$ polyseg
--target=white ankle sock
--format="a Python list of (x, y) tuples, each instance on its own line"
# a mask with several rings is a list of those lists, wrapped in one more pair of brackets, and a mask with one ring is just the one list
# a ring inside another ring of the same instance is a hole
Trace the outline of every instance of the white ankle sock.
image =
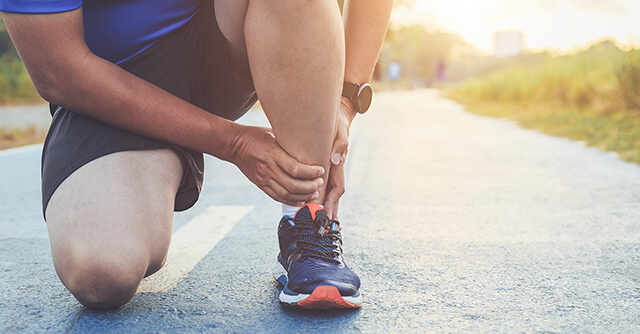
[(301, 207), (299, 206), (289, 206), (291, 205), (282, 204), (282, 212), (283, 216), (286, 215), (292, 218), (294, 217), (296, 213)]

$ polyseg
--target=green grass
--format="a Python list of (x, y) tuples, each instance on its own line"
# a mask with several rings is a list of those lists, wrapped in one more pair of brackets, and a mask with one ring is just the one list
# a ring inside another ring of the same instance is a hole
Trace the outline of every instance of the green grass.
[[(17, 57), (10, 57), (6, 55), (0, 59), (0, 106), (7, 104), (21, 104), (40, 103), (44, 102), (35, 89), (27, 72), (23, 65)], [(42, 143), (46, 135), (46, 129), (39, 129), (34, 127), (30, 127), (26, 129), (10, 129), (0, 128), (0, 150), (29, 144)]]
[(469, 111), (483, 115), (513, 119), (528, 128), (537, 129), (550, 134), (583, 141), (588, 145), (604, 150), (617, 152), (621, 159), (640, 164), (640, 50), (622, 51), (609, 42), (603, 42), (577, 54), (568, 56), (547, 57), (542, 64), (535, 66), (521, 66), (515, 65), (482, 77), (471, 79), (447, 90), (449, 96), (465, 105)]
[(27, 72), (23, 65), (18, 59), (9, 57), (0, 58), (0, 105), (5, 104), (14, 104), (39, 103), (43, 101), (35, 89)]

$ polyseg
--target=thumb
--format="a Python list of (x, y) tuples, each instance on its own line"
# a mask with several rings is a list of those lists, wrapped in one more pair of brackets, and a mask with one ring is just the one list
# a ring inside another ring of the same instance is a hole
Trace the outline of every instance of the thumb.
[(336, 138), (334, 142), (331, 157), (331, 162), (335, 165), (339, 164), (343, 160), (346, 155), (348, 147), (348, 138), (345, 132), (339, 130), (337, 134)]

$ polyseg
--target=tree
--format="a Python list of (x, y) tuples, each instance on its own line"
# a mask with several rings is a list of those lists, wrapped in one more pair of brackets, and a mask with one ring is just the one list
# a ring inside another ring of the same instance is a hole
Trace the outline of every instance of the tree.
[(403, 68), (403, 73), (411, 78), (421, 80), (435, 78), (435, 64), (439, 61), (448, 61), (455, 57), (464, 50), (469, 49), (469, 44), (464, 41), (459, 35), (440, 31), (428, 31), (425, 27), (418, 25), (389, 29), (381, 55), (380, 59), (381, 63), (386, 64), (393, 62), (397, 62), (401, 64)]

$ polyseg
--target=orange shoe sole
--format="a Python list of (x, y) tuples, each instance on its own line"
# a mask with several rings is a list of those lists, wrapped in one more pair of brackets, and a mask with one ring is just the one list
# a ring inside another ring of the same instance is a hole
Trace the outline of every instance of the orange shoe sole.
[(361, 307), (362, 303), (356, 304), (350, 302), (344, 299), (340, 294), (338, 290), (335, 286), (317, 286), (310, 296), (305, 299), (296, 303), (296, 306), (307, 309), (319, 309), (342, 308), (357, 308)]

